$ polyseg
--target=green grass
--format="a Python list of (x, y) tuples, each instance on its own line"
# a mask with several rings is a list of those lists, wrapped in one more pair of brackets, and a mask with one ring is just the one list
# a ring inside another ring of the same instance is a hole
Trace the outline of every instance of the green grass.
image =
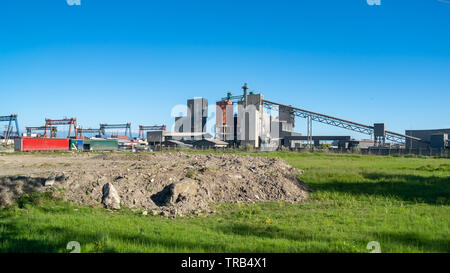
[(223, 204), (216, 207), (217, 214), (206, 217), (187, 217), (168, 219), (158, 216), (145, 216), (126, 210), (112, 212), (102, 209), (76, 206), (45, 197), (33, 196), (22, 197), (17, 205), (0, 211), (0, 252), (70, 252), (66, 248), (68, 241), (79, 241), (82, 252), (370, 252), (365, 248), (369, 241), (379, 241), (382, 252), (450, 252), (450, 161), (446, 159), (419, 157), (391, 157), (278, 152), (270, 153), (238, 153), (283, 158), (293, 166), (306, 172), (301, 178), (315, 190), (308, 201), (300, 204), (291, 204), (283, 202), (274, 202), (254, 204)]

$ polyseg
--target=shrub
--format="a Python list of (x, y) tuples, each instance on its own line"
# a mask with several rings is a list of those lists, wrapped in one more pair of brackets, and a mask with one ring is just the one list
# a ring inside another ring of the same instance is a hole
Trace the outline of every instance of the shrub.
[(248, 152), (252, 152), (254, 151), (254, 147), (252, 145), (248, 144), (244, 145), (241, 145), (239, 148), (239, 150)]

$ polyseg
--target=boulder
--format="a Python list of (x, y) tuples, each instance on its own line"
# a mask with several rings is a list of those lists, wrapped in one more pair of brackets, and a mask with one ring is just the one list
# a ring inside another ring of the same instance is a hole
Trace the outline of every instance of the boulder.
[(102, 203), (109, 209), (120, 209), (120, 198), (114, 186), (111, 183), (107, 183), (103, 186), (102, 191)]
[(196, 181), (192, 179), (188, 178), (185, 178), (181, 180), (170, 185), (170, 198), (169, 202), (172, 203), (176, 203), (186, 199), (192, 196), (195, 196), (198, 190), (198, 185)]

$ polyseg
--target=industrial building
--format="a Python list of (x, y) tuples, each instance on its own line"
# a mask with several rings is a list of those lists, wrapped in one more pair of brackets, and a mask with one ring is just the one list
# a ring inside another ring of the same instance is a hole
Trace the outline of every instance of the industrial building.
[[(187, 100), (186, 115), (175, 117), (174, 132), (166, 131), (166, 125), (139, 126), (139, 137), (132, 139), (131, 122), (116, 124), (110, 124), (100, 123), (99, 128), (89, 128), (85, 129), (77, 125), (77, 118), (50, 119), (46, 118), (44, 126), (26, 127), (26, 137), (20, 137), (16, 113), (9, 116), (0, 116), (0, 120), (8, 123), (4, 133), (5, 138), (19, 138), (15, 144), (17, 150), (75, 150), (80, 151), (103, 150), (147, 150), (152, 147), (185, 147), (216, 148), (248, 146), (265, 151), (287, 148), (294, 149), (308, 147), (312, 148), (320, 146), (322, 141), (329, 142), (328, 146), (343, 149), (359, 148), (364, 149), (404, 149), (414, 152), (413, 150), (433, 149), (448, 150), (450, 129), (416, 130), (407, 130), (402, 134), (387, 130), (384, 123), (376, 123), (369, 125), (359, 123), (279, 103), (265, 99), (263, 94), (253, 91), (247, 92), (249, 88), (245, 83), (242, 87), (243, 94), (235, 96), (230, 92), (223, 98), (216, 102), (216, 110), (214, 130), (214, 136), (207, 132), (208, 112), (208, 100), (200, 97)], [(317, 122), (370, 136), (370, 139), (360, 140), (353, 139), (349, 136), (321, 136), (313, 135), (313, 122)], [(305, 134), (294, 132), (297, 118), (305, 119), (307, 127)], [(67, 138), (57, 138), (56, 134), (58, 125), (69, 125)], [(123, 134), (117, 132), (106, 135), (106, 130), (123, 130)], [(86, 134), (96, 134), (88, 139)], [(35, 134), (39, 130), (44, 134)]]
[(86, 140), (82, 140), (82, 143), (83, 151), (113, 151), (118, 150), (118, 140), (116, 139), (90, 139)]
[(236, 134), (237, 120), (237, 114), (234, 114), (234, 109), (232, 101), (231, 102), (232, 92), (227, 92), (227, 98), (223, 100), (216, 102), (216, 115), (215, 134), (217, 139), (227, 142), (231, 144), (237, 138)]
[(191, 140), (198, 140), (203, 139), (204, 135), (198, 133), (206, 133), (206, 126), (208, 114), (208, 100), (203, 98), (196, 98), (192, 99), (187, 99), (187, 112), (186, 116), (175, 117), (175, 123), (174, 132), (179, 133), (185, 133), (182, 138), (188, 138), (189, 132), (193, 134), (190, 136)]
[(222, 141), (228, 142), (231, 146), (250, 146), (264, 150), (271, 150), (276, 149), (283, 144), (285, 136), (301, 135), (293, 131), (295, 124), (295, 118), (292, 111), (288, 108), (280, 108), (278, 118), (271, 114), (264, 111), (264, 98), (263, 94), (255, 94), (254, 91), (247, 94), (248, 87), (245, 83), (242, 88), (244, 92), (244, 96), (232, 96), (231, 92), (227, 92), (227, 97), (221, 100), (216, 102), (216, 119), (215, 130), (216, 138)]
[(310, 138), (307, 136), (285, 136), (284, 139), (284, 146), (292, 148), (293, 147), (297, 147), (294, 145), (294, 141), (307, 141), (308, 139), (312, 139), (313, 141), (314, 146), (316, 147), (320, 146), (320, 142), (323, 141), (336, 141), (338, 147), (347, 148), (349, 148), (354, 144), (350, 136), (313, 136)]
[(237, 125), (237, 137), (239, 144), (243, 146), (250, 145), (256, 148), (258, 148), (260, 145), (261, 136), (265, 135), (267, 127), (267, 116), (268, 115), (264, 116), (263, 105), (263, 94), (248, 94), (244, 100), (238, 102)]
[(24, 137), (19, 138), (14, 138), (14, 147), (15, 151), (83, 151), (118, 151), (118, 139), (79, 139), (57, 138), (42, 138)]
[(404, 135), (406, 135), (422, 139), (427, 142), (406, 141), (406, 149), (426, 149), (430, 148), (444, 149), (449, 147), (448, 138), (449, 133), (450, 135), (450, 128), (446, 129), (441, 129), (419, 130), (406, 130)]
[[(216, 103), (216, 115), (215, 138), (237, 146), (248, 145), (263, 150), (276, 149), (283, 146), (293, 148), (302, 146), (305, 141), (310, 147), (319, 146), (320, 141), (337, 141), (339, 148), (347, 149), (357, 147), (365, 149), (374, 146), (379, 147), (391, 147), (394, 143), (398, 148), (413, 143), (427, 147), (447, 147), (448, 139), (447, 130), (438, 130), (427, 137), (422, 137), (414, 135), (402, 134), (386, 130), (384, 123), (375, 123), (371, 126), (319, 113), (306, 110), (296, 107), (266, 100), (262, 94), (255, 94), (254, 90), (247, 94), (248, 87), (244, 83), (242, 96), (233, 96), (229, 91), (226, 97)], [(312, 129), (313, 121), (353, 131), (371, 136), (372, 140), (357, 141), (347, 136), (313, 136)], [(294, 132), (295, 122), (296, 117), (305, 118), (307, 123), (307, 131), (305, 135)]]
[(224, 148), (228, 147), (228, 143), (227, 142), (216, 139), (209, 138), (211, 139), (204, 139), (196, 141), (193, 143), (193, 147), (201, 149), (220, 148)]
[(210, 138), (214, 137), (210, 134), (206, 132), (180, 132), (158, 131), (150, 131), (148, 132), (147, 133), (147, 142), (151, 145), (159, 145), (169, 140), (175, 140), (180, 141), (187, 144), (191, 144), (197, 140), (194, 139), (198, 139), (200, 140), (206, 138)]
[(69, 139), (65, 138), (27, 138), (23, 137), (14, 139), (14, 150), (17, 151), (69, 151)]
[(181, 141), (173, 140), (169, 139), (164, 141), (164, 146), (167, 147), (180, 147), (191, 148), (194, 146), (185, 143)]

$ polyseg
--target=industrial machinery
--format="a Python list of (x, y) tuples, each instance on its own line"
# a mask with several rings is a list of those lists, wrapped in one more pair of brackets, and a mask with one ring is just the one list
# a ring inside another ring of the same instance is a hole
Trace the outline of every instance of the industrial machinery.
[(144, 139), (145, 137), (145, 132), (148, 131), (166, 131), (166, 125), (159, 125), (149, 126), (139, 125), (139, 137), (140, 139)]
[(100, 128), (96, 129), (90, 128), (81, 128), (81, 127), (77, 129), (78, 133), (78, 137), (81, 138), (83, 137), (83, 134), (96, 134), (101, 135), (102, 132)]
[(395, 143), (405, 144), (405, 140), (409, 140), (421, 142), (427, 142), (419, 138), (405, 135), (390, 131), (384, 129), (384, 124), (377, 123), (372, 126), (354, 122), (327, 115), (314, 112), (295, 107), (282, 104), (266, 100), (263, 101), (265, 107), (272, 109), (279, 107), (283, 107), (292, 109), (294, 115), (299, 117), (308, 119), (308, 136), (312, 135), (312, 121), (316, 121), (330, 125), (338, 127), (373, 136), (376, 143), (380, 145), (384, 145), (385, 140), (389, 140)]
[[(407, 140), (408, 142), (412, 141), (430, 144), (429, 142), (420, 138), (406, 135), (386, 130), (383, 123), (377, 123), (372, 126), (359, 123), (319, 113), (314, 112), (299, 108), (263, 99), (262, 102), (266, 109), (277, 110), (281, 108), (285, 111), (289, 110), (294, 115), (298, 117), (305, 118), (307, 121), (307, 130), (308, 142), (312, 145), (312, 123), (315, 121), (326, 124), (373, 136), (375, 144), (381, 146), (385, 145), (386, 140), (390, 141), (394, 143), (405, 144)], [(247, 106), (248, 95), (247, 94), (248, 87), (246, 83), (242, 87), (243, 91), (243, 95), (237, 96), (232, 96), (230, 92), (222, 101), (230, 101), (233, 103), (242, 103)], [(219, 104), (218, 102), (218, 107), (223, 107)], [(254, 93), (251, 91), (250, 95)]]
[(234, 139), (234, 125), (233, 105), (232, 98), (232, 92), (227, 92), (227, 98), (220, 101), (216, 102), (216, 129), (215, 133), (218, 139), (225, 141), (232, 139)]
[[(32, 132), (39, 131), (43, 131), (47, 128), (44, 126), (36, 126), (34, 127), (26, 127), (27, 135), (28, 136), (30, 136), (34, 133)], [(57, 136), (56, 135), (57, 129), (57, 127), (53, 126), (51, 129), (51, 130), (53, 133), (53, 137)]]
[(125, 129), (124, 135), (126, 135), (128, 134), (130, 139), (132, 138), (131, 131), (131, 123), (127, 123), (123, 124), (100, 124), (100, 130), (103, 136), (104, 135), (106, 134), (105, 130), (110, 129)]
[(145, 140), (138, 139), (136, 143), (135, 142), (135, 147), (136, 151), (144, 151), (148, 149), (148, 142)]
[[(8, 116), (0, 116), (0, 122), (8, 122), (8, 126), (6, 128), (3, 136), (5, 139), (9, 139), (10, 137), (14, 135), (16, 136), (20, 136), (19, 128), (18, 123), (18, 115), (16, 114), (12, 114)], [(16, 130), (17, 131), (13, 131), (13, 123), (15, 124)]]
[(68, 136), (67, 138), (71, 138), (72, 125), (74, 129), (74, 135), (73, 139), (77, 137), (77, 129), (76, 118), (66, 118), (57, 120), (55, 119), (49, 119), (45, 119), (46, 122), (44, 132), (44, 136), (46, 136), (48, 128), (50, 131), (50, 138), (52, 138), (56, 136), (53, 132), (53, 126), (60, 125), (69, 125)]

